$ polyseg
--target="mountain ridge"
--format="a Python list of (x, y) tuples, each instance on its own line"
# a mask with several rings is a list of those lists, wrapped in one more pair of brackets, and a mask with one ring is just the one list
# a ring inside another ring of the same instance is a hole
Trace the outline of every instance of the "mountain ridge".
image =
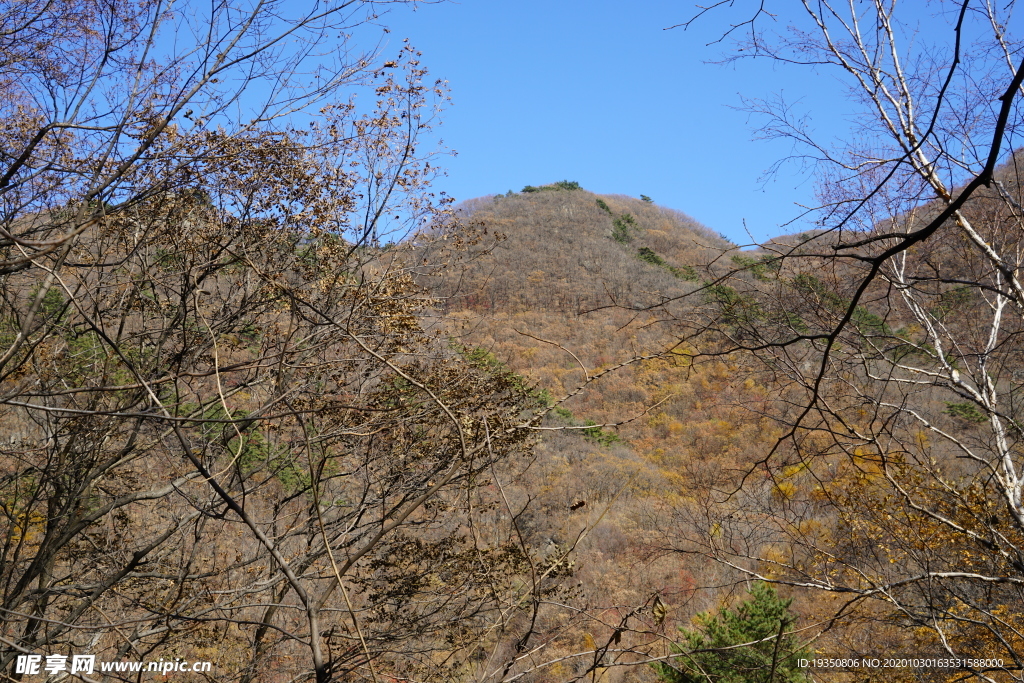
[(536, 191), (468, 199), (455, 209), (460, 219), (498, 237), (490, 246), (480, 247), (458, 279), (448, 275), (430, 287), (446, 304), (446, 309), (503, 312), (550, 310), (573, 316), (604, 305), (649, 306), (692, 289), (701, 264), (713, 260), (713, 252), (729, 247), (728, 243), (684, 213), (620, 195), (598, 195), (583, 189)]

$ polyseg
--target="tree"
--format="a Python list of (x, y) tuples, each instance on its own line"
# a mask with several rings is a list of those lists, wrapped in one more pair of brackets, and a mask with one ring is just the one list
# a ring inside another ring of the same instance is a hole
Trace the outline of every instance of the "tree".
[(673, 651), (682, 655), (669, 661), (653, 664), (661, 680), (671, 683), (688, 683), (711, 682), (732, 683), (784, 681), (788, 683), (802, 683), (808, 680), (797, 660), (808, 656), (792, 632), (795, 618), (788, 610), (793, 599), (780, 599), (770, 585), (758, 581), (748, 592), (749, 598), (734, 609), (720, 608), (717, 614), (707, 613), (696, 616), (697, 629), (680, 628), (683, 638), (682, 642), (672, 646)]
[[(784, 101), (750, 102), (752, 109), (769, 117), (768, 133), (796, 141), (819, 171), (822, 205), (815, 214), (818, 230), (765, 244), (766, 255), (779, 265), (778, 275), (763, 283), (746, 267), (724, 273), (709, 291), (709, 312), (701, 331), (717, 339), (715, 349), (758, 358), (763, 376), (782, 386), (774, 415), (786, 433), (744, 477), (743, 491), (727, 497), (713, 520), (705, 523), (701, 549), (746, 574), (836, 595), (835, 614), (868, 618), (900, 628), (903, 652), (979, 660), (949, 675), (991, 680), (1017, 676), (1024, 654), (1016, 620), (1007, 616), (1020, 599), (1023, 520), (1019, 362), (1024, 291), (1021, 287), (1022, 184), (1018, 136), (1022, 125), (1020, 99), (1024, 70), (1010, 7), (964, 1), (931, 5), (929, 15), (891, 3), (804, 3), (799, 13), (760, 5), (726, 30), (745, 56), (795, 63), (844, 78), (859, 118), (856, 140), (838, 149), (819, 142)], [(755, 482), (763, 473), (771, 478), (762, 493)]]
[[(404, 45), (392, 59), (335, 49), (328, 35), (374, 17), (374, 2), (317, 3), (300, 12), (286, 2), (172, 7), (159, 2), (55, 3), (39, 1), (0, 8), (0, 78), (6, 96), (0, 106), (0, 415), (6, 430), (0, 449), (0, 636), (5, 644), (0, 665), (12, 675), (18, 654), (95, 654), (99, 660), (212, 660), (219, 680), (378, 678), (381, 674), (448, 680), (474, 673), (494, 643), (485, 636), (514, 619), (516, 606), (557, 592), (561, 579), (541, 572), (524, 582), (535, 562), (502, 513), (498, 488), (530, 450), (529, 418), (538, 404), (527, 386), (472, 362), (421, 323), (431, 300), (412, 277), (453, 257), (467, 233), (455, 230), (445, 202), (429, 194), (430, 157), (417, 147), (446, 91), (428, 81), (414, 49)], [(371, 87), (377, 103), (368, 109), (340, 99), (342, 87)], [(389, 231), (398, 239), (422, 224), (431, 230), (386, 249), (378, 244)]]

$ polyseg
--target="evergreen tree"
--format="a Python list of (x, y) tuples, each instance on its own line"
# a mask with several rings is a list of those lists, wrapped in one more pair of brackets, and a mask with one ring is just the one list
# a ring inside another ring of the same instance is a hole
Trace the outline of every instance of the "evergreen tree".
[(692, 630), (681, 628), (682, 641), (672, 646), (673, 652), (684, 653), (668, 662), (653, 665), (661, 680), (670, 683), (806, 683), (811, 680), (798, 665), (798, 660), (810, 655), (801, 649), (792, 629), (795, 618), (788, 610), (792, 600), (780, 599), (770, 585), (759, 581), (749, 592), (750, 598), (734, 609), (720, 608), (717, 615), (711, 612), (696, 616), (697, 629)]

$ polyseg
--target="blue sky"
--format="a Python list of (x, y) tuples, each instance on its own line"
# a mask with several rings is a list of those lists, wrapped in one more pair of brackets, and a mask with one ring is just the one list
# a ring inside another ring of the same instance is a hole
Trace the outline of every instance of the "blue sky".
[(803, 69), (747, 60), (733, 65), (708, 64), (729, 49), (728, 43), (706, 46), (719, 35), (729, 15), (713, 15), (689, 30), (664, 28), (688, 19), (691, 4), (651, 0), (631, 3), (572, 0), (519, 0), (513, 4), (484, 0), (464, 0), (395, 9), (383, 21), (392, 28), (390, 52), (407, 36), (421, 52), (432, 76), (448, 79), (454, 103), (445, 114), (440, 136), (459, 156), (445, 159), (450, 175), (435, 185), (460, 200), (568, 178), (597, 193), (646, 194), (660, 204), (681, 210), (738, 243), (750, 243), (743, 221), (755, 240), (808, 228), (803, 221), (780, 227), (801, 214), (800, 205), (814, 204), (814, 182), (808, 170), (792, 163), (767, 182), (763, 176), (768, 167), (794, 150), (788, 142), (755, 140), (766, 120), (736, 109), (744, 97), (765, 98), (780, 94), (805, 112), (825, 140), (843, 136), (848, 124), (838, 82)]

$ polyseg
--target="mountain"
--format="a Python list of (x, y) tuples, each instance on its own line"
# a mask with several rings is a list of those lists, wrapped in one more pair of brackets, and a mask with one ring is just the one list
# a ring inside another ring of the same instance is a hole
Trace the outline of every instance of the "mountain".
[(710, 262), (716, 252), (728, 247), (728, 243), (683, 213), (621, 195), (599, 196), (584, 190), (566, 190), (556, 184), (527, 191), (465, 201), (457, 210), (464, 221), (487, 230), (498, 242), (478, 246), (477, 254), (489, 249), (489, 259), (475, 259), (463, 274), (464, 280), (449, 279), (435, 291), (446, 300), (447, 309), (511, 313), (542, 310), (577, 316), (589, 309), (607, 305), (646, 306), (692, 290), (701, 264)]
[(458, 217), (479, 240), (462, 266), (425, 281), (452, 343), (493, 366), (520, 374), (554, 405), (542, 426), (532, 468), (510, 495), (527, 509), (520, 521), (525, 536), (537, 547), (551, 541), (574, 550), (580, 587), (593, 604), (641, 604), (657, 592), (676, 606), (671, 621), (687, 624), (690, 616), (715, 605), (719, 594), (694, 588), (721, 584), (720, 568), (674, 556), (654, 557), (651, 550), (660, 538), (651, 522), (670, 516), (665, 506), (751, 465), (760, 445), (776, 438), (769, 423), (764, 419), (769, 392), (741, 374), (735, 360), (722, 359), (695, 366), (691, 363), (692, 345), (680, 343), (681, 317), (705, 299), (700, 289), (713, 274), (706, 264), (722, 263), (734, 268), (726, 253), (736, 247), (679, 211), (622, 195), (597, 195), (564, 182), (525, 191), (470, 200), (458, 206)]

